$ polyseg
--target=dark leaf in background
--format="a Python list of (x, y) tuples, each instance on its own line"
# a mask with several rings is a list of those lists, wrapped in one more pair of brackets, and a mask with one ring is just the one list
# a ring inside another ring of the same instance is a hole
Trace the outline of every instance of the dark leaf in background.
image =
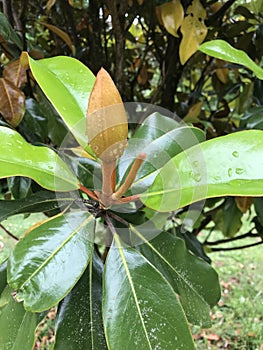
[(54, 192), (46, 191), (41, 191), (31, 195), (24, 199), (14, 200), (0, 200), (0, 221), (4, 220), (10, 216), (18, 214), (27, 213), (34, 213), (41, 212), (48, 213), (55, 210), (63, 210), (74, 202), (75, 198), (67, 194), (60, 194), (58, 198)]
[[(9, 178), (9, 188), (15, 200), (16, 199), (21, 199), (25, 198), (30, 194), (30, 190), (32, 181), (30, 178), (28, 178), (17, 176), (18, 177), (13, 177)], [(1, 213), (0, 215), (1, 217)]]

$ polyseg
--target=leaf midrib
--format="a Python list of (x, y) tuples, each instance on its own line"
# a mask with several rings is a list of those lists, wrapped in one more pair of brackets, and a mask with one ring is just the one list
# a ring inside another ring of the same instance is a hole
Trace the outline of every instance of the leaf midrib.
[[(54, 258), (54, 257), (61, 249), (64, 246), (77, 234), (81, 227), (82, 228), (84, 226), (93, 218), (91, 214), (87, 219), (86, 219), (61, 243), (53, 252), (47, 259), (45, 259), (39, 267), (23, 282), (19, 288), (20, 289), (22, 289), (25, 285), (27, 283), (31, 281), (42, 269), (46, 267), (46, 266), (50, 261), (50, 260)], [(64, 213), (60, 214), (63, 215), (64, 215)]]

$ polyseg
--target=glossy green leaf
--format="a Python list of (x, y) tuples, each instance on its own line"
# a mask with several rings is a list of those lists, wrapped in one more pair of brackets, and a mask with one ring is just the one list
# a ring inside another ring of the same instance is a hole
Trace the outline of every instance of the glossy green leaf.
[(14, 199), (21, 199), (27, 197), (30, 193), (32, 181), (30, 178), (28, 178), (16, 176), (17, 177), (12, 177), (7, 180), (9, 180), (8, 182), (9, 188)]
[(1, 150), (0, 159), (0, 178), (15, 176), (23, 176), (31, 178), (43, 187), (49, 190), (62, 191), (78, 190), (78, 182), (73, 173), (69, 170), (67, 166), (58, 156), (53, 150), (46, 147), (34, 146), (26, 142), (20, 134), (10, 128), (4, 127), (0, 127), (0, 146)]
[(131, 161), (135, 159), (138, 154), (142, 152), (147, 154), (146, 159), (140, 168), (137, 175), (136, 179), (132, 188), (132, 193), (139, 193), (147, 189), (152, 183), (157, 174), (157, 170), (164, 166), (167, 162), (177, 154), (190, 147), (205, 140), (205, 135), (203, 131), (195, 127), (183, 126), (179, 127), (175, 121), (169, 118), (159, 115), (155, 115), (155, 118), (147, 119), (143, 125), (138, 130), (135, 134), (129, 141), (129, 146), (125, 151), (119, 163), (119, 177), (122, 178), (129, 167)]
[(93, 236), (93, 217), (87, 212), (83, 212), (79, 211), (65, 214), (62, 213), (48, 220), (28, 233), (23, 239), (19, 241), (15, 248), (10, 255), (8, 269), (8, 282), (17, 292), (17, 299), (24, 302), (25, 309), (29, 311), (43, 311), (53, 306), (61, 300), (72, 288), (76, 284), (86, 267), (89, 261), (93, 246), (92, 242)]
[(218, 276), (214, 269), (207, 263), (190, 253), (187, 249), (183, 240), (168, 233), (162, 233), (150, 241), (145, 240), (141, 234), (132, 226), (132, 231), (139, 236), (145, 243), (137, 247), (142, 253), (160, 272), (180, 296), (180, 301), (184, 309), (189, 322), (207, 327), (211, 327), (210, 314), (210, 307), (216, 305), (221, 296), (220, 289), (218, 280)]
[(94, 253), (92, 260), (81, 278), (76, 285), (60, 304), (58, 312), (58, 316), (56, 326), (56, 341), (54, 349), (57, 350), (78, 350), (82, 349), (93, 350), (106, 350), (107, 348), (103, 329), (101, 305), (102, 301), (102, 279), (103, 265), (100, 259)]
[(236, 49), (230, 45), (230, 44), (223, 40), (214, 40), (203, 43), (198, 49), (204, 53), (213, 57), (234, 63), (239, 65), (243, 65), (253, 71), (256, 76), (260, 79), (263, 79), (263, 69), (259, 66), (252, 60), (250, 58), (244, 51)]
[(0, 200), (0, 221), (4, 220), (9, 217), (13, 215), (24, 213), (31, 213), (44, 212), (48, 214), (51, 211), (59, 209), (63, 210), (69, 205), (73, 203), (75, 199), (71, 196), (67, 194), (63, 194), (57, 195), (53, 192), (45, 191), (42, 191), (35, 193), (28, 197), (24, 199), (16, 200)]
[(103, 315), (105, 331), (108, 347), (112, 350), (135, 349), (143, 349), (148, 350), (159, 349), (168, 350), (177, 348), (190, 350), (194, 349), (194, 346), (185, 315), (174, 291), (171, 286), (155, 267), (142, 255), (132, 248), (123, 246), (118, 236), (116, 234), (114, 243), (109, 252), (106, 263), (104, 276), (103, 299)]
[(252, 130), (248, 131), (237, 132), (226, 136), (215, 138), (195, 146), (177, 155), (163, 167), (157, 176), (153, 184), (145, 194), (141, 195), (141, 200), (150, 208), (160, 211), (171, 211), (203, 199), (212, 197), (231, 196), (263, 196), (263, 159), (262, 155), (263, 143), (263, 131), (259, 130)]
[(0, 302), (0, 349), (7, 350), (32, 350), (34, 346), (35, 340), (35, 331), (38, 324), (44, 315), (29, 312), (25, 311), (22, 304), (15, 301), (12, 295), (12, 291), (10, 287), (7, 287), (4, 291), (1, 297)]
[(27, 56), (32, 73), (37, 82), (66, 124), (81, 146), (85, 148), (88, 142), (86, 132), (86, 112), (89, 96), (95, 80), (93, 73), (83, 64), (79, 61), (73, 58), (64, 56), (59, 56), (36, 61)]

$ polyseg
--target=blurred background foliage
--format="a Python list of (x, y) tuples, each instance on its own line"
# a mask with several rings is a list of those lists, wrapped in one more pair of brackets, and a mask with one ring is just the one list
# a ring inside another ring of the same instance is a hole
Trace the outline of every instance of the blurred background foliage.
[[(15, 128), (30, 142), (36, 144), (48, 144), (58, 148), (67, 133), (66, 127), (28, 72), (19, 65), (19, 58), (22, 51), (27, 51), (35, 59), (64, 55), (75, 57), (84, 63), (96, 74), (102, 66), (110, 72), (125, 101), (155, 104), (168, 110), (185, 121), (205, 130), (208, 139), (241, 130), (263, 128), (263, 108), (262, 81), (258, 79), (246, 68), (207, 56), (197, 50), (201, 42), (216, 39), (223, 39), (238, 49), (244, 50), (257, 64), (262, 66), (263, 44), (263, 0), (246, 1), (182, 0), (167, 1), (163, 0), (92, 0), (88, 1), (60, 0), (30, 1), (0, 0), (0, 15), (0, 124)], [(181, 234), (192, 250), (209, 259), (202, 251), (200, 243), (196, 238), (200, 232), (207, 232), (200, 239), (203, 248), (208, 252), (262, 244), (263, 235), (263, 200), (259, 198), (228, 198), (207, 200), (201, 216), (185, 227)], [(5, 199), (23, 199), (42, 189), (31, 180), (18, 177), (0, 181), (0, 189)], [(166, 227), (171, 230), (181, 226), (187, 207), (172, 216)], [(213, 231), (220, 231), (223, 235), (222, 239), (213, 239)], [(224, 244), (239, 240), (240, 244), (225, 248)], [(244, 221), (249, 224), (246, 232), (240, 231)], [(198, 208), (198, 202), (196, 208), (192, 207), (193, 219)], [(251, 239), (244, 244), (241, 239)]]

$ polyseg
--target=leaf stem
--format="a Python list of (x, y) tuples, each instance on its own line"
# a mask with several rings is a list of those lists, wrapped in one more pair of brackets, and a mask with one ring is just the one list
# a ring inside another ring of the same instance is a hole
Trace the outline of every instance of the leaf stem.
[(113, 195), (113, 198), (116, 199), (120, 199), (131, 186), (133, 183), (135, 179), (139, 169), (144, 161), (146, 157), (146, 153), (140, 153), (136, 158), (126, 178), (124, 182), (119, 188)]
[(115, 184), (114, 181), (116, 181), (115, 178), (116, 161), (112, 161), (114, 162), (102, 162), (102, 192), (100, 198), (102, 203), (105, 207), (105, 208), (109, 207), (112, 203), (112, 198), (113, 192), (115, 188)]
[(79, 187), (81, 191), (85, 193), (91, 198), (97, 201), (98, 201), (98, 198), (95, 193), (94, 193), (90, 190), (86, 188), (86, 187), (81, 184), (79, 184)]

